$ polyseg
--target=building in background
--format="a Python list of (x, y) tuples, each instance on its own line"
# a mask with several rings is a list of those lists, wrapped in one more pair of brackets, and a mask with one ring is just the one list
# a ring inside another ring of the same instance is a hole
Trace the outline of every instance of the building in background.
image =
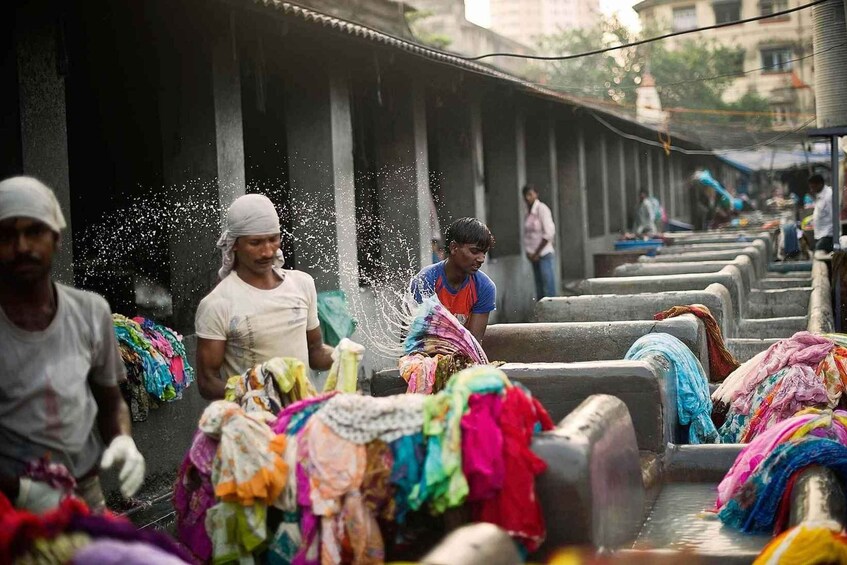
[[(730, 103), (739, 99), (748, 92), (754, 92), (769, 101), (775, 128), (795, 128), (806, 122), (814, 115), (815, 109), (812, 46), (812, 10), (801, 10), (786, 15), (668, 39), (668, 45), (691, 39), (710, 39), (729, 47), (741, 47), (744, 51), (742, 68), (744, 75), (738, 78), (725, 94), (725, 101)], [(645, 29), (681, 31), (779, 12), (800, 5), (800, 0), (644, 0), (634, 6)]]
[(540, 36), (555, 34), (563, 30), (590, 27), (596, 24), (600, 15), (599, 0), (489, 0), (491, 29), (503, 35), (529, 45), (536, 45)]
[[(474, 56), (487, 53), (502, 52), (525, 54), (534, 54), (535, 50), (530, 45), (468, 21), (465, 16), (464, 0), (406, 0), (405, 4), (412, 7), (417, 12), (408, 15), (411, 31), (417, 40), (463, 56)], [(528, 65), (526, 59), (512, 58), (492, 58), (484, 62), (516, 75), (524, 75)]]

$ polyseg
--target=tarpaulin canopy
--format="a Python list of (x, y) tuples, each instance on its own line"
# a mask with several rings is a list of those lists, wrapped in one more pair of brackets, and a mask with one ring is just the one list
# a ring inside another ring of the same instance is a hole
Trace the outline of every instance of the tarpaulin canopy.
[(720, 152), (716, 155), (723, 161), (744, 173), (748, 174), (760, 171), (778, 171), (800, 167), (804, 167), (808, 164), (817, 164), (830, 165), (830, 152), (827, 144), (813, 144), (811, 151), (804, 151), (802, 146), (798, 145), (793, 147), (775, 148), (763, 148), (752, 150), (729, 150)]

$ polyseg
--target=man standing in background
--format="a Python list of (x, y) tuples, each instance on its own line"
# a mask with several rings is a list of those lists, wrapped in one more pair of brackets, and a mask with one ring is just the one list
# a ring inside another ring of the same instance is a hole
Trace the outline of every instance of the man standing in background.
[(814, 228), (815, 250), (821, 250), (827, 252), (833, 252), (833, 236), (832, 199), (832, 188), (824, 183), (823, 177), (819, 174), (815, 174), (810, 177), (808, 181), (808, 185), (811, 192), (815, 199), (813, 217)]
[(551, 297), (557, 295), (555, 282), (553, 241), (555, 236), (555, 226), (550, 208), (539, 200), (537, 191), (533, 185), (527, 184), (523, 189), (523, 195), (528, 210), (525, 218), (523, 242), (526, 255), (532, 264), (536, 290), (536, 298)]

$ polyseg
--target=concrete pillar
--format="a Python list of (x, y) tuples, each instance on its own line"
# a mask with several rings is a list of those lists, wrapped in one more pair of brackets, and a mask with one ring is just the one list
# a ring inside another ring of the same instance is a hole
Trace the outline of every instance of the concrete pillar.
[(73, 284), (72, 217), (68, 159), (65, 79), (60, 70), (60, 45), (56, 44), (59, 34), (57, 14), (53, 12), (48, 3), (34, 2), (19, 7), (17, 11), (15, 39), (19, 95), (21, 155), (21, 166), (24, 174), (37, 177), (54, 190), (68, 225), (62, 236), (62, 244), (54, 260), (53, 275), (55, 279), (67, 284)]
[[(477, 216), (480, 188), (484, 199), (484, 184), (480, 174), (477, 151), (482, 151), (476, 146), (481, 144), (481, 121), (478, 102), (468, 102), (465, 98), (457, 96), (442, 96), (440, 105), (432, 109), (434, 116), (427, 116), (436, 122), (435, 129), (439, 178), (440, 194), (440, 215), (446, 224), (460, 217)], [(473, 136), (476, 128), (478, 137)]]
[(524, 136), (522, 116), (516, 109), (513, 101), (492, 97), (484, 102), (483, 113), (483, 135), (485, 180), (487, 192), (487, 222), (498, 242), (492, 252), (493, 258), (521, 254), (521, 235), (522, 225), (520, 209), (521, 200), (520, 191), (522, 184), (526, 182), (524, 150), (522, 149)]
[(231, 10), (211, 36), (213, 41), (212, 48), (213, 82), (216, 135), (218, 189), (222, 214), (237, 197), (245, 194), (244, 139), (243, 135), (241, 91), (241, 80), (235, 30), (236, 24), (234, 11)]
[(355, 216), (355, 198), (352, 129), (348, 78), (343, 71), (327, 66), (309, 69), (305, 66), (291, 66), (287, 75), (285, 103), (286, 144), (289, 156), (289, 180), (291, 207), (295, 215), (292, 228), (298, 268), (312, 275), (319, 291), (341, 289), (350, 296), (358, 288), (358, 273)]
[(555, 206), (558, 210), (557, 239), (558, 254), (561, 259), (560, 272), (563, 279), (574, 280), (585, 276), (583, 249), (585, 244), (585, 227), (586, 217), (582, 201), (584, 197), (584, 182), (581, 168), (584, 161), (584, 149), (580, 149), (580, 143), (578, 134), (578, 126), (573, 122), (560, 122), (555, 124), (557, 182), (559, 197)]
[(629, 227), (627, 223), (628, 214), (627, 209), (628, 205), (627, 190), (627, 178), (626, 161), (625, 146), (623, 138), (618, 137), (617, 142), (618, 164), (620, 172), (619, 177), (620, 181), (619, 186), (619, 191), (615, 194), (620, 198), (621, 206), (620, 204), (621, 222), (622, 230), (625, 232), (629, 231)]
[(675, 174), (676, 166), (676, 162), (672, 155), (668, 158), (667, 165), (667, 170), (669, 193), (669, 213), (672, 218), (677, 215), (677, 201), (679, 188), (676, 182)]
[(475, 98), (470, 104), (471, 124), (471, 140), (473, 171), (474, 216), (487, 225), (485, 175), (485, 170), (483, 140), (482, 112), (479, 100)]
[(580, 203), (580, 212), (582, 220), (582, 235), (583, 265), (584, 277), (588, 278), (593, 277), (594, 272), (593, 263), (593, 258), (587, 243), (589, 238), (588, 223), (588, 192), (586, 162), (585, 131), (583, 127), (580, 126), (578, 136), (578, 159), (579, 181)]
[(640, 148), (637, 142), (634, 142), (631, 147), (632, 151), (632, 158), (634, 166), (633, 174), (635, 179), (635, 197), (631, 200), (632, 204), (629, 213), (632, 214), (632, 219), (628, 225), (628, 229), (634, 229), (636, 220), (635, 209), (638, 204), (638, 194), (643, 188), (641, 178), (642, 165), (640, 157)]
[(428, 193), (429, 189), (425, 102), (422, 89), (418, 84), (410, 84), (409, 77), (397, 75), (382, 76), (383, 107), (377, 112), (375, 132), (376, 159), (379, 164), (378, 186), (380, 218), (380, 238), (383, 262), (388, 271), (389, 280), (401, 281), (404, 286), (411, 275), (430, 260)]
[(660, 197), (657, 193), (657, 188), (654, 183), (653, 160), (651, 150), (642, 149), (642, 155), (646, 165), (647, 189), (649, 195)]
[(220, 232), (218, 222), (210, 219), (209, 212), (214, 209), (216, 217), (223, 213), (222, 203), (231, 201), (244, 187), (244, 142), (227, 136), (236, 136), (241, 126), (240, 84), (237, 54), (233, 52), (233, 25), (229, 15), (214, 12), (202, 14), (202, 25), (197, 25), (198, 14), (189, 6), (181, 5), (170, 11), (157, 28), (161, 62), (160, 117), (163, 141), (163, 176), (174, 205), (185, 205), (185, 221), (171, 226), (169, 250), (174, 322), (177, 329), (190, 333), (197, 304), (216, 282), (220, 259), (215, 244)]

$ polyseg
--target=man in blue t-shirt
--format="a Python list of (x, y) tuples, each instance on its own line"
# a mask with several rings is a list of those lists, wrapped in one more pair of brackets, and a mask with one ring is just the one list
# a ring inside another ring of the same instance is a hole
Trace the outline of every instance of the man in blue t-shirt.
[(490, 312), (495, 310), (496, 288), (492, 280), (480, 270), (485, 260), (487, 253), (494, 244), (494, 238), (487, 226), (475, 218), (461, 218), (450, 225), (445, 232), (445, 251), (447, 259), (424, 268), (412, 279), (410, 289), (418, 303), (432, 294), (437, 295), (441, 303), (481, 342), (487, 326)]

